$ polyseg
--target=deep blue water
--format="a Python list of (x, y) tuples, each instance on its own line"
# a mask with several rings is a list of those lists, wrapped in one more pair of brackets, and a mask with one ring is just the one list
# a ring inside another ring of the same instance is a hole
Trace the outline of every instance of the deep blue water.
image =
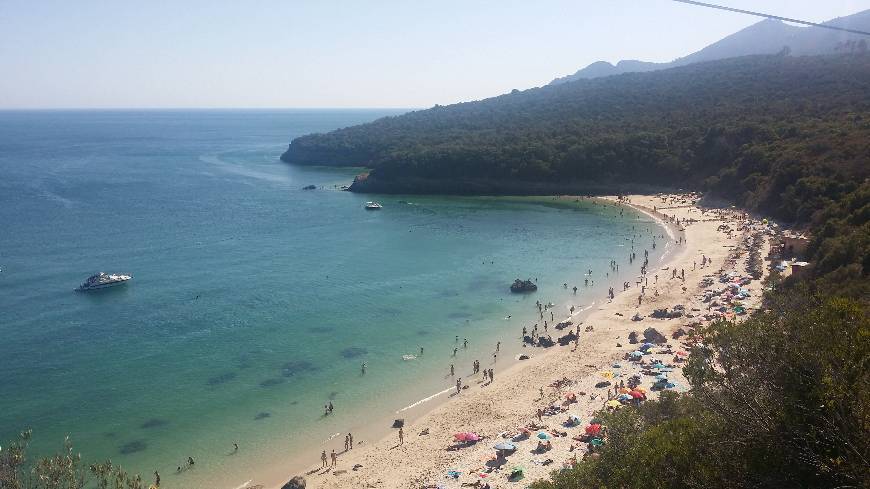
[[(450, 384), (443, 374), (452, 361), (461, 372), (475, 359), (487, 359), (496, 341), (503, 340), (509, 354), (523, 325), (534, 323), (534, 299), (556, 302), (558, 311), (600, 300), (601, 288), (623, 279), (602, 277), (610, 259), (619, 259), (628, 277), (629, 237), (655, 229), (654, 224), (611, 207), (533, 199), (361, 196), (332, 189), (352, 180), (355, 170), (292, 167), (277, 160), (290, 138), (371, 120), (396, 111), (289, 110), (285, 111), (79, 111), (0, 112), (0, 440), (8, 440), (22, 428), (33, 427), (36, 451), (54, 450), (69, 433), (87, 461), (110, 458), (136, 471), (170, 473), (190, 454), (197, 459), (196, 470), (164, 479), (164, 487), (209, 487), (217, 480), (241, 483), (254, 475), (258, 464), (274, 463), (306, 444), (317, 454), (328, 434), (362, 427), (373, 411), (386, 415)], [(134, 280), (121, 288), (81, 294), (72, 290), (95, 271), (132, 273)], [(540, 289), (535, 296), (512, 296), (507, 287), (515, 277), (538, 277)], [(583, 272), (591, 268), (600, 288), (573, 295), (561, 283), (582, 285)], [(470, 340), (470, 347), (451, 359), (455, 334)], [(386, 206), (381, 212), (363, 211), (363, 203), (375, 197)], [(322, 405), (331, 399), (339, 408), (334, 416), (322, 418)], [(401, 358), (422, 346), (427, 353), (411, 362)], [(227, 454), (235, 440), (246, 448), (237, 455)], [(309, 183), (323, 188), (302, 191)]]

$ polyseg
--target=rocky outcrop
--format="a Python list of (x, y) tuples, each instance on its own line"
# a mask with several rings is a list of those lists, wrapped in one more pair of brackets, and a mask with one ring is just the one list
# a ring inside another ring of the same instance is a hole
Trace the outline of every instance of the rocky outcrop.
[(518, 293), (527, 292), (531, 292), (536, 291), (538, 287), (535, 283), (530, 280), (526, 280), (516, 279), (510, 287), (511, 292)]
[(657, 344), (665, 344), (667, 341), (664, 335), (663, 335), (654, 328), (647, 328), (643, 334), (645, 342)]
[(283, 485), (281, 489), (306, 489), (306, 482), (304, 478), (300, 476), (296, 476), (289, 481)]

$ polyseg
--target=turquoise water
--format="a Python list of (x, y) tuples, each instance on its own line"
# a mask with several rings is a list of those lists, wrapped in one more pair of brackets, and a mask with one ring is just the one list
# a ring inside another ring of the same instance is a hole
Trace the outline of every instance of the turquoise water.
[[(292, 136), (360, 123), (395, 111), (292, 111), (0, 112), (0, 405), (0, 440), (9, 440), (22, 428), (33, 427), (36, 451), (54, 450), (68, 433), (88, 461), (108, 458), (144, 475), (160, 469), (164, 487), (234, 487), (251, 478), (265, 465), (298, 463), (302, 452), (314, 463), (329, 434), (359, 428), (452, 384), (445, 376), (450, 362), (465, 373), (476, 358), (488, 366), (495, 341), (503, 341), (504, 357), (516, 351), (520, 328), (535, 322), (534, 300), (554, 301), (558, 313), (602, 299), (607, 284), (617, 286), (634, 274), (627, 264), (631, 236), (657, 229), (652, 222), (616, 208), (584, 203), (559, 205), (547, 199), (377, 197), (386, 207), (380, 212), (363, 211), (363, 202), (374, 198), (331, 189), (352, 179), (355, 171), (291, 167), (277, 159)], [(123, 287), (93, 293), (77, 293), (72, 290), (94, 271), (132, 273), (134, 280)], [(517, 277), (538, 277), (540, 289), (534, 296), (511, 295), (507, 286)], [(610, 258), (620, 261), (623, 278), (603, 276)], [(196, 459), (196, 467), (179, 475), (169, 475), (190, 455)], [(591, 267), (597, 288), (582, 287), (583, 273)], [(452, 359), (456, 334), (471, 344)], [(581, 287), (577, 297), (561, 287), (563, 281)], [(323, 405), (332, 399), (336, 413), (323, 418)], [(422, 345), (425, 354), (406, 362), (402, 354), (416, 354)], [(311, 184), (324, 188), (304, 192), (300, 187)]]

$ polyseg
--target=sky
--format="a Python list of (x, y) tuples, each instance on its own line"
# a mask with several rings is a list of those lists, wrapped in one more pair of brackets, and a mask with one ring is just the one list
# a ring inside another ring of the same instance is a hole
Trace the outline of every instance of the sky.
[[(386, 107), (415, 108), (480, 99), (518, 89), (540, 86), (598, 60), (638, 59), (661, 62), (684, 56), (762, 19), (755, 17), (687, 5), (667, 0), (442, 0), (438, 1), (402, 0), (138, 0), (0, 0), (0, 109), (47, 108), (255, 108)], [(870, 0), (719, 0), (724, 5), (817, 22), (870, 9)]]

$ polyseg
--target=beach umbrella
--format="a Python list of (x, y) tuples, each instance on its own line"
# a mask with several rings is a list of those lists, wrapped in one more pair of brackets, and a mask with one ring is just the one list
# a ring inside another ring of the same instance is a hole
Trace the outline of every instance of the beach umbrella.
[(598, 438), (592, 438), (589, 443), (594, 446), (601, 446), (604, 444), (603, 440), (602, 440)]
[(640, 351), (633, 351), (631, 352), (630, 352), (629, 356), (634, 357), (640, 357), (644, 354)]
[(683, 357), (688, 355), (688, 353), (684, 351), (680, 351), (676, 352), (676, 355), (679, 356)]
[(550, 439), (550, 435), (549, 435), (545, 432), (542, 431), (537, 434), (537, 437), (542, 440), (546, 440)]
[(617, 399), (621, 401), (627, 401), (632, 399), (632, 396), (627, 393), (622, 393), (624, 394), (620, 394)]
[(645, 394), (641, 392), (635, 391), (633, 391), (629, 394), (631, 398), (638, 399), (643, 399), (645, 396)]
[(468, 433), (466, 439), (467, 442), (475, 442), (480, 440), (481, 438), (478, 434), (472, 433)]
[(573, 423), (578, 424), (576, 423), (580, 423), (581, 420), (580, 420), (579, 416), (571, 414), (569, 417)]
[(512, 451), (516, 449), (516, 447), (514, 444), (507, 442), (502, 442), (498, 444), (493, 447), (497, 450)]
[(607, 402), (606, 401), (605, 406), (614, 408), (621, 407), (622, 405), (619, 401), (615, 400), (611, 400)]
[(601, 425), (599, 424), (589, 424), (585, 429), (586, 434), (591, 435), (597, 435), (601, 430)]
[(622, 394), (626, 394), (631, 392), (631, 389), (623, 387), (618, 390), (618, 392)]

